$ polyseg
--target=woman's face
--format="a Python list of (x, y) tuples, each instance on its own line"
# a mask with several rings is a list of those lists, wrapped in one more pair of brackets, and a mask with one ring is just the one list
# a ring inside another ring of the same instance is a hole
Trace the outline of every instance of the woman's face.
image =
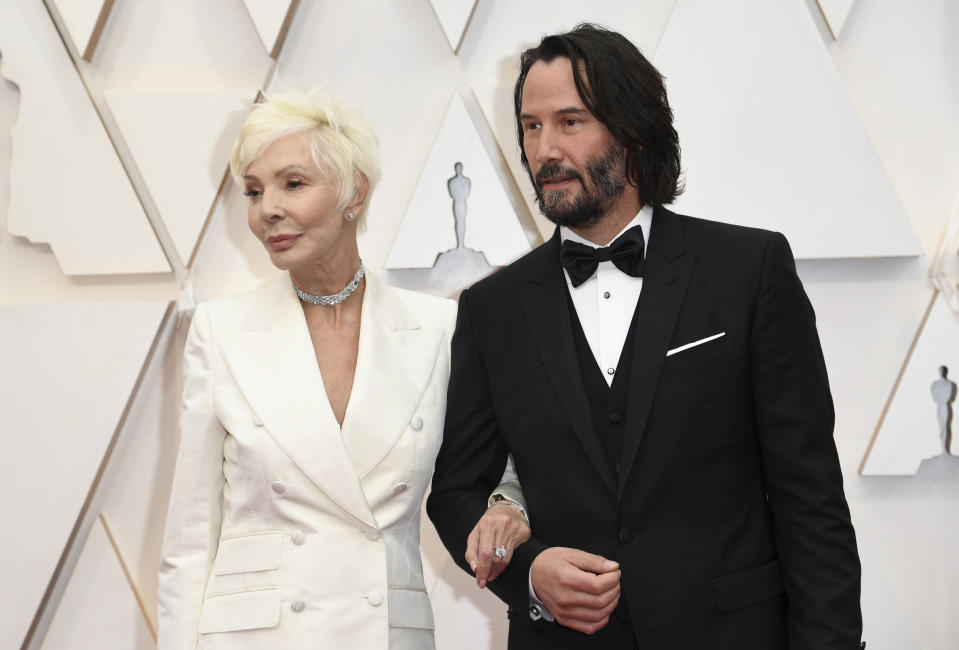
[(246, 193), (250, 200), (248, 218), (250, 229), (266, 248), (274, 265), (283, 270), (291, 270), (332, 259), (337, 250), (343, 251), (344, 246), (355, 240), (356, 230), (355, 222), (346, 221), (342, 210), (338, 210), (336, 191), (313, 161), (308, 144), (308, 134), (300, 133), (282, 137), (274, 142), (250, 164), (244, 177)]

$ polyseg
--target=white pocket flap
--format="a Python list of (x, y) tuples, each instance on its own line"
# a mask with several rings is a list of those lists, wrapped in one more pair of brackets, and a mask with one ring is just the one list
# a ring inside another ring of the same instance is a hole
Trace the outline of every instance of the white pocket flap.
[(241, 536), (221, 539), (213, 567), (213, 574), (222, 575), (245, 572), (251, 572), (277, 569), (280, 565), (282, 538), (281, 533), (277, 532)]
[(281, 591), (278, 587), (216, 596), (208, 599), (204, 603), (198, 627), (199, 633), (214, 633), (276, 627), (280, 623)]
[(434, 630), (433, 614), (429, 598), (425, 590), (403, 589), (391, 589), (389, 591), (389, 624), (394, 627), (420, 628)]

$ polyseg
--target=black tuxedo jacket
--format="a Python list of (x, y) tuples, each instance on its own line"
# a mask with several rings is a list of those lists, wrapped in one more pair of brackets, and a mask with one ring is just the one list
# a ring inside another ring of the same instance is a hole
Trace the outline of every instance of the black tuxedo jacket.
[[(833, 437), (833, 407), (813, 311), (797, 276), (791, 250), (782, 234), (690, 218), (656, 207), (651, 227), (643, 285), (638, 307), (621, 471), (612, 470), (592, 419), (574, 347), (565, 280), (560, 266), (558, 232), (550, 241), (461, 294), (455, 334), (444, 437), (427, 509), (451, 555), (463, 567), (466, 540), (512, 452), (527, 501), (533, 537), (516, 551), (511, 566), (489, 587), (510, 606), (510, 648), (608, 648), (745, 650), (858, 650), (861, 633), (859, 560)], [(621, 563), (622, 603), (604, 630), (589, 636), (528, 616), (528, 574), (534, 556), (548, 546), (575, 547)], [(721, 337), (674, 353), (667, 352), (720, 333)]]

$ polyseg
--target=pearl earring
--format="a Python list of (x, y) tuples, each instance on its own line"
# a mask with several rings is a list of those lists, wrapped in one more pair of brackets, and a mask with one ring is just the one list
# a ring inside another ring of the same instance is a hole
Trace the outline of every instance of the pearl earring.
[(356, 215), (351, 211), (346, 215), (346, 219), (349, 221), (353, 221), (356, 219)]

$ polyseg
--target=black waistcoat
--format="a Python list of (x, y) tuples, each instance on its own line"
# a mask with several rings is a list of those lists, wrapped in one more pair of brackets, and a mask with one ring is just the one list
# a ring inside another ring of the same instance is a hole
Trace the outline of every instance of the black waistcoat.
[(614, 470), (617, 476), (621, 474), (625, 432), (625, 417), (629, 392), (629, 381), (633, 357), (633, 351), (636, 334), (636, 316), (638, 305), (634, 312), (618, 364), (615, 370), (612, 384), (608, 385), (603, 375), (608, 369), (600, 369), (592, 352), (581, 325), (571, 298), (568, 297), (574, 343), (587, 399), (590, 405), (592, 417), (596, 430), (605, 449), (610, 468)]

